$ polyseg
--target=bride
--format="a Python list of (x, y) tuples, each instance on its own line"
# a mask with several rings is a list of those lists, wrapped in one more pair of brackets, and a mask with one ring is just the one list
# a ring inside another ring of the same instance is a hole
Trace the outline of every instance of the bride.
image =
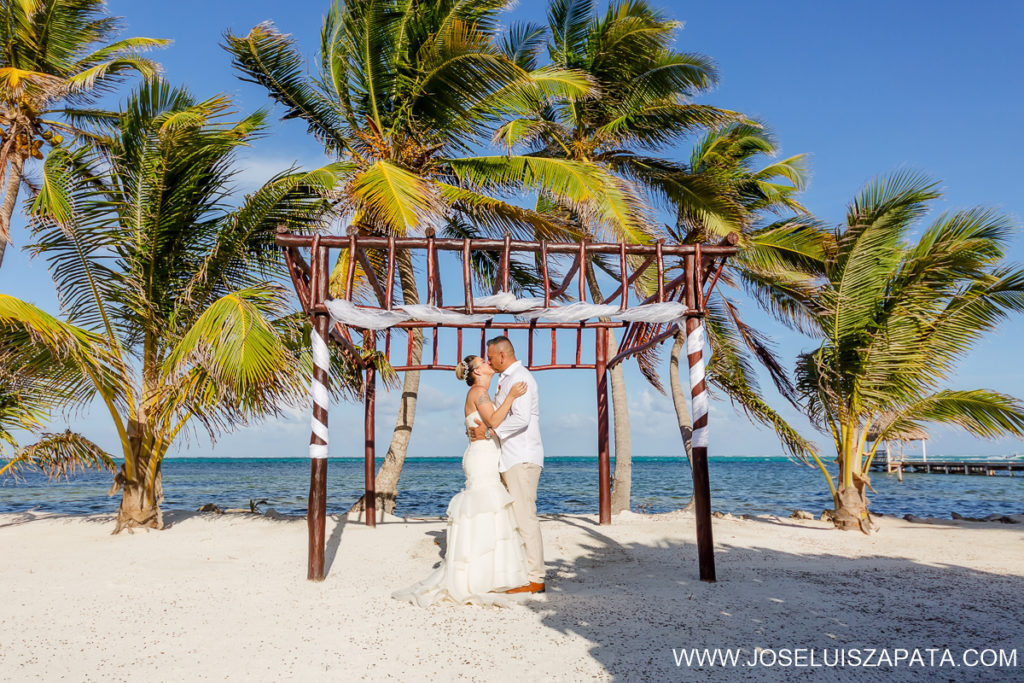
[[(454, 496), (448, 507), (447, 548), (443, 563), (423, 580), (393, 594), (393, 598), (426, 607), (437, 604), (499, 604), (512, 601), (502, 592), (528, 583), (526, 553), (512, 510), (513, 500), (501, 482), (499, 472), (500, 441), (488, 430), (488, 438), (470, 442), (462, 461), (466, 481), (464, 490)], [(514, 385), (503, 403), (495, 408), (487, 392), (495, 371), (485, 359), (470, 355), (455, 368), (456, 376), (470, 386), (465, 403), (465, 424), (467, 428), (475, 426), (478, 419), (492, 429), (503, 422), (516, 398), (526, 393), (527, 387), (525, 381)]]

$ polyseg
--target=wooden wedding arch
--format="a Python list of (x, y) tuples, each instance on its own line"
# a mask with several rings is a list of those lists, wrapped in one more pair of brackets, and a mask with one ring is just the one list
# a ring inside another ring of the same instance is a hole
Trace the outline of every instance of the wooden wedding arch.
[[(729, 256), (736, 254), (737, 235), (732, 234), (719, 245), (585, 243), (480, 239), (438, 239), (429, 231), (426, 237), (326, 236), (295, 235), (281, 228), (275, 241), (284, 252), (289, 272), (303, 311), (311, 317), (314, 365), (312, 430), (310, 442), (311, 471), (307, 521), (309, 537), (308, 580), (324, 580), (329, 368), (328, 342), (333, 342), (365, 375), (364, 408), (365, 524), (375, 527), (375, 366), (363, 361), (352, 334), (360, 334), (363, 348), (376, 349), (378, 332), (384, 334), (384, 354), (391, 363), (392, 329), (406, 330), (406, 365), (391, 364), (395, 370), (453, 370), (463, 353), (464, 332), (480, 333), (479, 353), (484, 356), (486, 335), (524, 329), (528, 337), (526, 358), (519, 357), (530, 370), (589, 369), (596, 373), (599, 523), (610, 524), (610, 464), (608, 404), (608, 371), (617, 364), (674, 336), (677, 322), (685, 320), (693, 413), (692, 468), (700, 580), (715, 581), (707, 452), (708, 415), (703, 356), (705, 304)], [(526, 255), (539, 266), (543, 301), (538, 297), (529, 309), (474, 305), (481, 298), (473, 294), (471, 256), (483, 251), (498, 267), (493, 294), (508, 293), (514, 256)], [(426, 261), (427, 303), (409, 310), (392, 302), (397, 273), (396, 256), (403, 250), (422, 253)], [(587, 311), (586, 261), (593, 254), (618, 264), (617, 288)], [(455, 251), (462, 261), (463, 303), (444, 304), (439, 253)], [(330, 250), (348, 250), (343, 285), (333, 300), (329, 298)], [(360, 264), (381, 307), (353, 303), (355, 262)], [(631, 306), (630, 294), (636, 281), (646, 273), (657, 278), (656, 293)], [(367, 328), (338, 318), (339, 305), (351, 314), (390, 317), (385, 326)], [(424, 346), (420, 363), (409, 364), (413, 343), (412, 327), (432, 333), (430, 354)], [(453, 327), (457, 338), (454, 361), (439, 356), (438, 332)], [(575, 336), (575, 355), (568, 363), (557, 359), (558, 334)], [(535, 359), (534, 337), (542, 333), (550, 333), (550, 359)], [(624, 328), (618, 354), (608, 359), (608, 335), (616, 328)], [(594, 335), (595, 362), (582, 362), (583, 334)], [(573, 259), (559, 282), (549, 265), (551, 259)], [(666, 260), (679, 259), (683, 273), (666, 283)], [(517, 316), (513, 321), (494, 321), (493, 316)], [(378, 263), (383, 282), (370, 262)], [(592, 320), (594, 307), (603, 312)], [(300, 250), (309, 249), (308, 263)]]

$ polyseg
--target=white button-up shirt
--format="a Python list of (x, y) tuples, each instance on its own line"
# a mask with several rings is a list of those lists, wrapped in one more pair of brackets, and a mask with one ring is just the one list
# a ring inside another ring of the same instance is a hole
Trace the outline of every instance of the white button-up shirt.
[(500, 374), (495, 402), (496, 406), (501, 405), (515, 383), (524, 382), (528, 385), (525, 394), (515, 399), (509, 412), (504, 421), (494, 430), (501, 441), (501, 454), (499, 462), (499, 471), (504, 472), (513, 466), (522, 463), (530, 463), (543, 467), (544, 456), (539, 424), (539, 405), (537, 385), (531, 373), (518, 361), (517, 361)]

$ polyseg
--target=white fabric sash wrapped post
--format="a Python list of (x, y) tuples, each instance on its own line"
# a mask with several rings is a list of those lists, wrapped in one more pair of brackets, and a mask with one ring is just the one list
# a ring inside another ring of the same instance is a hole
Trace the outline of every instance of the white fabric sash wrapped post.
[(709, 406), (705, 381), (705, 368), (703, 360), (704, 334), (704, 327), (702, 323), (694, 328), (687, 336), (687, 354), (691, 361), (689, 372), (694, 420), (694, 428), (691, 438), (691, 447), (708, 447), (709, 442), (708, 419)]
[(696, 518), (698, 555), (701, 581), (716, 581), (714, 561), (709, 474), (708, 469), (708, 406), (703, 355), (704, 339), (703, 319), (693, 316), (687, 319), (687, 353), (690, 372), (691, 397), (694, 417), (691, 439), (691, 470), (694, 486), (694, 498)]
[(311, 336), (311, 343), (314, 368), (311, 390), (313, 401), (312, 421), (311, 425), (313, 434), (324, 443), (319, 444), (311, 442), (309, 446), (310, 457), (316, 459), (324, 459), (328, 457), (329, 430), (321, 418), (326, 416), (329, 406), (329, 393), (321, 378), (328, 376), (330, 359), (327, 345), (314, 326)]

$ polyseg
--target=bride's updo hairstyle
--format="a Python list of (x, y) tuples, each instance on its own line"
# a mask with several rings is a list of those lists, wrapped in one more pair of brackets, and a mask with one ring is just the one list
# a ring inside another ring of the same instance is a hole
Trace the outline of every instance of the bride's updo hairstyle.
[(455, 368), (456, 377), (460, 380), (464, 380), (471, 388), (475, 382), (475, 378), (473, 371), (477, 365), (474, 361), (478, 360), (480, 356), (470, 355), (464, 358)]

